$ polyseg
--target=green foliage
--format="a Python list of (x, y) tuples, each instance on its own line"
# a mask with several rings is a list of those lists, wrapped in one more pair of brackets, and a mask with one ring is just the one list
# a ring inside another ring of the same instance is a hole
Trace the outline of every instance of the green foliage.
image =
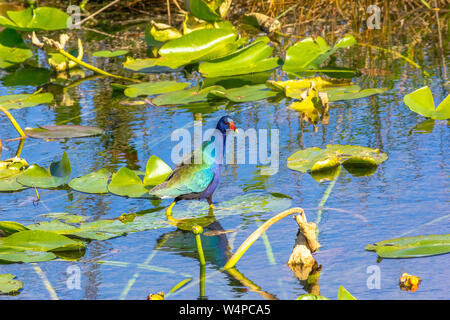
[(313, 173), (321, 171), (328, 171), (333, 172), (332, 169), (342, 164), (351, 173), (354, 168), (366, 169), (371, 173), (374, 173), (370, 169), (376, 167), (388, 158), (387, 154), (382, 152), (378, 149), (374, 149), (360, 146), (342, 145), (327, 145), (326, 149), (322, 149), (317, 147), (313, 147), (298, 151), (287, 158), (287, 165), (290, 169), (303, 172), (308, 172)]
[(164, 182), (167, 177), (172, 173), (172, 169), (164, 162), (159, 158), (153, 155), (149, 159), (146, 165), (146, 172), (144, 177), (143, 182), (145, 186), (154, 186)]
[(55, 188), (60, 186), (66, 183), (70, 177), (71, 169), (71, 165), (68, 156), (66, 152), (64, 152), (61, 160), (56, 162), (51, 163), (48, 170), (43, 168), (36, 164), (32, 165), (29, 167), (19, 175), (16, 178), (19, 183), (23, 185), (28, 187), (45, 188)]
[(450, 252), (450, 234), (444, 235), (435, 235), (421, 236), (397, 238), (378, 242), (372, 245), (367, 245), (365, 250), (374, 251), (382, 258), (409, 258), (422, 257), (442, 254)]
[(178, 82), (174, 81), (160, 81), (158, 82), (151, 82), (143, 83), (128, 85), (124, 91), (124, 94), (129, 97), (148, 96), (165, 93), (175, 91), (181, 90), (189, 86), (189, 83)]
[(20, 94), (0, 96), (0, 105), (6, 109), (18, 109), (30, 107), (35, 106), (40, 104), (49, 103), (53, 101), (53, 95), (50, 93), (36, 93), (34, 94)]
[(332, 55), (339, 49), (353, 46), (356, 42), (355, 38), (351, 35), (348, 35), (337, 41), (333, 47), (328, 46), (323, 38), (319, 36), (314, 39), (310, 37), (298, 42), (286, 50), (286, 58), (283, 70), (287, 72), (301, 72), (309, 69), (316, 70), (320, 70), (321, 65)]
[(193, 15), (202, 20), (211, 22), (218, 21), (225, 17), (229, 8), (231, 4), (232, 0), (189, 0), (189, 10)]
[(45, 31), (66, 29), (72, 18), (66, 13), (56, 8), (48, 7), (39, 7), (35, 9), (29, 8), (19, 11), (7, 11), (7, 17), (0, 15), (0, 26), (23, 31), (30, 31), (47, 30)]
[(276, 96), (278, 93), (269, 89), (265, 84), (261, 84), (257, 85), (251, 85), (253, 86), (246, 85), (236, 88), (226, 89), (222, 88), (213, 90), (208, 93), (211, 95), (230, 100), (230, 101), (240, 103), (261, 100), (272, 97)]
[(255, 73), (261, 72), (274, 69), (279, 66), (279, 58), (267, 58), (273, 53), (273, 48), (267, 45), (269, 41), (268, 37), (263, 37), (256, 40), (249, 45), (232, 53), (229, 55), (216, 60), (200, 63), (199, 70), (202, 75), (206, 77), (219, 77)]
[(110, 192), (117, 195), (131, 197), (143, 197), (148, 196), (148, 189), (146, 189), (142, 181), (139, 177), (134, 171), (125, 167), (120, 169), (112, 175), (111, 183), (108, 186), (109, 193)]
[(9, 67), (15, 64), (23, 62), (28, 59), (33, 55), (31, 50), (26, 46), (23, 40), (21, 35), (16, 31), (12, 29), (7, 28), (0, 32), (0, 68), (4, 68)]
[(103, 130), (97, 127), (78, 125), (55, 125), (53, 126), (40, 126), (37, 128), (25, 128), (25, 133), (28, 137), (44, 139), (58, 139), (75, 138), (93, 136), (98, 135), (103, 133)]
[(112, 174), (107, 168), (103, 168), (98, 171), (73, 179), (68, 183), (69, 187), (73, 189), (81, 192), (90, 193), (108, 193), (108, 183), (110, 178)]
[(0, 294), (7, 294), (14, 293), (20, 290), (23, 286), (23, 282), (22, 282), (18, 280), (14, 280), (15, 276), (11, 274), (0, 274)]
[(433, 96), (429, 87), (425, 86), (409, 94), (404, 97), (404, 103), (413, 111), (425, 117), (434, 119), (435, 120), (444, 120), (450, 118), (450, 94), (435, 108)]

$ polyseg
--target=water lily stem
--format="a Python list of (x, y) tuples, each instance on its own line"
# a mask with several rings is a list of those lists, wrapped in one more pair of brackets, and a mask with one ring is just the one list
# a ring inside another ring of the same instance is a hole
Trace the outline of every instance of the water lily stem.
[(101, 69), (95, 67), (73, 56), (69, 53), (63, 50), (64, 49), (60, 49), (57, 51), (68, 59), (92, 71), (99, 74), (118, 79), (141, 83), (141, 81), (139, 80), (121, 76), (112, 74), (105, 71)]
[(286, 217), (295, 213), (302, 213), (304, 209), (300, 208), (291, 208), (280, 213), (271, 218), (263, 224), (246, 239), (224, 266), (223, 269), (226, 270), (233, 268), (243, 255), (258, 238), (271, 226), (282, 219)]
[(23, 131), (20, 126), (14, 118), (4, 107), (0, 106), (0, 111), (2, 111), (8, 118), (16, 130), (22, 138), (25, 138), (26, 136), (24, 132)]
[[(337, 174), (336, 174), (331, 182), (328, 186), (319, 204), (318, 208), (318, 212), (315, 224), (318, 226), (321, 220), (322, 216), (322, 211), (324, 206), (336, 183), (336, 182), (340, 175), (341, 169), (340, 171), (340, 167), (339, 170)], [(319, 229), (317, 227), (317, 234)]]
[(366, 43), (364, 43), (358, 42), (357, 44), (361, 46), (364, 46), (372, 48), (389, 53), (408, 62), (410, 64), (418, 69), (421, 69), (425, 75), (429, 76), (429, 73), (424, 70), (423, 69), (422, 67), (412, 60), (396, 51)]
[(195, 237), (197, 248), (198, 251), (200, 264), (203, 266), (206, 265), (206, 260), (205, 262), (204, 254), (201, 241), (200, 234), (196, 234)]

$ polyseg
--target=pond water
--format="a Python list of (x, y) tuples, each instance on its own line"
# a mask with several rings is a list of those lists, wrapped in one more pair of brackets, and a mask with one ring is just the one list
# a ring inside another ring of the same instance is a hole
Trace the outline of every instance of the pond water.
[[(368, 87), (388, 87), (389, 91), (372, 97), (331, 104), (329, 125), (318, 124), (316, 131), (312, 124), (302, 123), (297, 112), (287, 108), (289, 101), (262, 101), (202, 108), (120, 104), (127, 97), (111, 88), (112, 79), (100, 78), (85, 81), (62, 92), (56, 87), (45, 87), (55, 93), (56, 103), (11, 111), (22, 128), (64, 123), (100, 126), (106, 133), (95, 137), (50, 141), (28, 138), (21, 155), (29, 162), (46, 167), (66, 150), (72, 165), (72, 178), (96, 171), (105, 166), (116, 170), (123, 166), (144, 171), (148, 157), (154, 154), (173, 167), (171, 152), (176, 143), (170, 139), (173, 130), (185, 127), (193, 131), (193, 119), (202, 119), (203, 129), (214, 128), (221, 115), (230, 115), (239, 129), (279, 129), (280, 167), (278, 173), (270, 176), (260, 175), (260, 165), (228, 165), (223, 172), (220, 184), (214, 195), (214, 202), (219, 209), (222, 202), (247, 194), (262, 195), (281, 193), (293, 199), (280, 201), (284, 205), (263, 213), (249, 212), (221, 216), (209, 229), (224, 229), (232, 232), (214, 236), (201, 236), (206, 257), (204, 299), (263, 299), (268, 296), (280, 299), (293, 299), (308, 292), (309, 283), (299, 280), (286, 264), (294, 244), (298, 227), (293, 219), (287, 218), (272, 226), (245, 254), (236, 267), (241, 276), (219, 271), (227, 259), (251, 233), (270, 217), (288, 207), (303, 207), (310, 222), (320, 218), (318, 239), (322, 246), (315, 256), (321, 268), (318, 282), (321, 295), (335, 299), (340, 284), (359, 299), (448, 299), (450, 255), (411, 259), (385, 259), (378, 261), (375, 253), (363, 249), (368, 244), (394, 237), (448, 233), (450, 229), (449, 178), (450, 133), (447, 121), (436, 121), (433, 132), (427, 134), (411, 133), (412, 128), (425, 118), (410, 111), (403, 101), (404, 95), (429, 84), (437, 104), (448, 96), (441, 61), (434, 49), (423, 47), (423, 65), (429, 76), (400, 59), (393, 60), (389, 57), (364, 56), (365, 48), (356, 46), (339, 57), (346, 65), (364, 67), (371, 61), (374, 67), (388, 71), (376, 76), (364, 75), (353, 80)], [(191, 277), (191, 282), (168, 298), (173, 299), (201, 299), (199, 263), (193, 234), (169, 227), (133, 233), (104, 241), (91, 241), (84, 256), (76, 261), (58, 260), (33, 264), (0, 265), (1, 273), (12, 273), (25, 284), (18, 296), (0, 296), (0, 299), (47, 299), (52, 298), (36, 268), (40, 267), (59, 299), (145, 299), (149, 293), (166, 292), (182, 280)], [(16, 221), (25, 224), (48, 220), (44, 214), (62, 212), (85, 216), (92, 220), (118, 217), (123, 213), (143, 213), (162, 217), (171, 200), (153, 201), (120, 197), (110, 194), (86, 194), (70, 190), (39, 190), (40, 202), (35, 206), (36, 191), (32, 188), (19, 192), (0, 194), (0, 220)], [(379, 148), (389, 155), (388, 160), (381, 164), (372, 176), (355, 177), (343, 169), (320, 214), (318, 206), (331, 181), (317, 182), (310, 175), (287, 169), (286, 158), (300, 149), (328, 144), (348, 144)], [(415, 294), (399, 290), (398, 279), (405, 272), (421, 277), (422, 283)], [(121, 72), (117, 59), (92, 58), (87, 44), (87, 61), (105, 69)], [(35, 92), (36, 86), (7, 86), (3, 83), (0, 87), (0, 95)], [(18, 135), (5, 117), (0, 117), (0, 138), (4, 141)], [(379, 269), (381, 282), (379, 289), (369, 289), (367, 282), (375, 265)], [(178, 74), (155, 76), (151, 79), (173, 79), (199, 82), (199, 76)], [(13, 157), (19, 142), (3, 142), (2, 160)], [(80, 288), (68, 286), (69, 272), (75, 269), (81, 271)], [(193, 204), (181, 202), (173, 209), (174, 216), (182, 218), (184, 209)], [(271, 79), (284, 79), (280, 70), (270, 73)], [(206, 215), (206, 209), (202, 207), (197, 215)], [(45, 60), (41, 59), (40, 66), (45, 67)], [(100, 46), (108, 47), (107, 40)]]

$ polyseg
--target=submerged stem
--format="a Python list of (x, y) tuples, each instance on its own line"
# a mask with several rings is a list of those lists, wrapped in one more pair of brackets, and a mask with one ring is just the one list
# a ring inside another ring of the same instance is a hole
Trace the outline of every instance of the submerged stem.
[[(336, 182), (340, 175), (341, 170), (339, 167), (339, 170), (337, 174), (336, 174), (331, 182), (328, 186), (318, 206), (318, 212), (315, 224), (318, 226), (321, 220), (322, 215), (322, 211), (324, 206), (332, 191)], [(317, 229), (317, 234), (318, 232), (318, 227)]]

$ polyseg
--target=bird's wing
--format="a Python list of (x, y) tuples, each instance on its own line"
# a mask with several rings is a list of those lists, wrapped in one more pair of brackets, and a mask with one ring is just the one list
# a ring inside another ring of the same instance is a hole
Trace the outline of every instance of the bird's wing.
[(214, 172), (212, 168), (201, 165), (194, 165), (181, 165), (174, 170), (164, 183), (161, 184), (150, 190), (149, 193), (161, 197), (176, 197), (185, 194), (201, 192), (205, 190), (214, 178)]

